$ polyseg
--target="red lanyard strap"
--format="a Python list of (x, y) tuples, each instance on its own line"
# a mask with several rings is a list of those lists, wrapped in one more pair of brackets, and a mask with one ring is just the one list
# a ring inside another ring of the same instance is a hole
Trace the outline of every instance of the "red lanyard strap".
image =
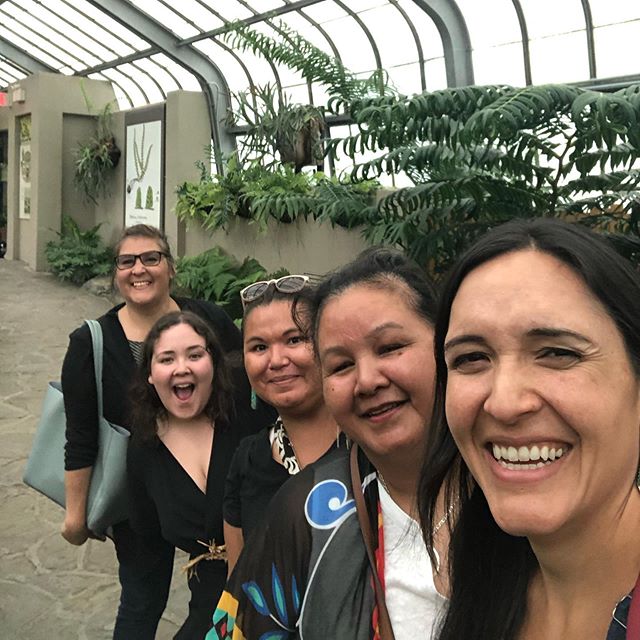
[(359, 523), (372, 573), (375, 595), (378, 611), (378, 627), (381, 640), (394, 640), (394, 635), (385, 601), (384, 592), (378, 574), (374, 553), (374, 537), (364, 499), (361, 480), (358, 465), (357, 454), (358, 448), (357, 444), (353, 443), (350, 455), (350, 467), (352, 486)]
[(640, 574), (634, 588), (632, 600), (629, 611), (627, 621), (626, 640), (640, 640)]

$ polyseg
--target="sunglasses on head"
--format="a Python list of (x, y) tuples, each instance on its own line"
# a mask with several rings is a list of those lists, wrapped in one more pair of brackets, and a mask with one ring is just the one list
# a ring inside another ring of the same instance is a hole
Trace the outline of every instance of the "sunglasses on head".
[(243, 307), (265, 295), (272, 284), (278, 292), (294, 294), (300, 292), (310, 280), (309, 276), (301, 275), (288, 275), (280, 278), (256, 282), (246, 287), (240, 291), (240, 295)]
[(137, 254), (123, 254), (119, 255), (115, 258), (115, 262), (117, 269), (121, 270), (133, 268), (138, 258), (144, 267), (151, 267), (159, 265), (163, 256), (167, 257), (166, 254), (157, 250), (153, 250)]

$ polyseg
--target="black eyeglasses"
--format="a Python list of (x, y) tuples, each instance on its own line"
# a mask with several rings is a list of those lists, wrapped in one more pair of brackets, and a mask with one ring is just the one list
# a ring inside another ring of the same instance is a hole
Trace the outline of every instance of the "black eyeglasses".
[(265, 295), (270, 286), (273, 285), (278, 292), (294, 294), (300, 292), (310, 280), (309, 276), (301, 275), (288, 275), (277, 279), (261, 281), (251, 284), (240, 291), (240, 295), (243, 307)]
[(133, 268), (138, 258), (144, 267), (151, 267), (159, 265), (163, 256), (168, 255), (158, 250), (153, 250), (137, 254), (123, 254), (119, 255), (115, 258), (115, 262), (117, 269), (122, 270)]

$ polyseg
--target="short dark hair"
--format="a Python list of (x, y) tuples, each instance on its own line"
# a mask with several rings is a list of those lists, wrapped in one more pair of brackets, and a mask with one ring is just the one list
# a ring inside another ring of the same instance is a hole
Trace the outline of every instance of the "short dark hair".
[(449, 325), (451, 308), (460, 286), (467, 275), (482, 264), (505, 254), (530, 249), (548, 254), (570, 267), (600, 302), (615, 323), (623, 338), (634, 373), (640, 376), (640, 278), (629, 262), (617, 253), (607, 240), (579, 224), (548, 218), (514, 220), (497, 227), (483, 236), (462, 255), (449, 274), (443, 287), (435, 331), (436, 375), (433, 422), (428, 434), (427, 454), (424, 462), (419, 486), (418, 501), (424, 537), (431, 557), (435, 559), (433, 533), (438, 496), (444, 487), (446, 510), (455, 505), (459, 515), (452, 532), (449, 560), (451, 600), (440, 630), (439, 640), (455, 640), (459, 638), (485, 638), (516, 639), (526, 613), (526, 599), (530, 579), (538, 564), (527, 538), (512, 536), (502, 531), (494, 520), (483, 492), (474, 482), (450, 432), (445, 413), (447, 370), (444, 355), (444, 344)]
[[(406, 291), (408, 304), (430, 325), (434, 324), (437, 305), (437, 296), (435, 287), (428, 275), (400, 251), (386, 246), (379, 246), (366, 249), (351, 262), (327, 275), (311, 293), (304, 298), (303, 316), (308, 322), (298, 322), (303, 326), (308, 323), (311, 335), (315, 339), (323, 310), (328, 302), (350, 288), (357, 285), (366, 285), (378, 288), (396, 290), (403, 287)], [(317, 350), (317, 339), (314, 344)], [(296, 317), (301, 316), (296, 311)]]
[(127, 238), (134, 237), (142, 237), (152, 239), (156, 241), (161, 251), (164, 255), (172, 271), (175, 271), (175, 263), (167, 237), (160, 229), (151, 225), (143, 224), (138, 224), (124, 228), (115, 246), (114, 251), (116, 257), (119, 255), (122, 245)]
[(159, 338), (167, 329), (180, 324), (187, 324), (199, 335), (204, 338), (206, 349), (212, 357), (214, 368), (211, 394), (204, 410), (205, 414), (213, 421), (217, 421), (220, 428), (225, 428), (232, 418), (234, 410), (232, 376), (229, 364), (220, 343), (211, 327), (202, 319), (194, 313), (185, 311), (174, 311), (160, 318), (153, 326), (143, 344), (142, 358), (134, 379), (131, 391), (132, 421), (133, 437), (146, 441), (153, 440), (157, 435), (157, 420), (167, 415), (166, 409), (162, 403), (154, 387), (148, 380), (151, 370), (151, 363), (155, 346)]

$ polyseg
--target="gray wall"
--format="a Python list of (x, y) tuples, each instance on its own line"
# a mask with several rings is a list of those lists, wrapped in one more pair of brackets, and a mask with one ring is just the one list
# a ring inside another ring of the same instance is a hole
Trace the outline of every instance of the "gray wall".
[[(21, 259), (37, 270), (48, 270), (43, 248), (60, 228), (62, 213), (69, 214), (84, 230), (101, 223), (100, 231), (106, 243), (113, 244), (124, 226), (125, 134), (125, 113), (114, 111), (112, 123), (116, 141), (123, 153), (109, 183), (109, 194), (95, 204), (86, 202), (73, 185), (73, 151), (79, 141), (84, 140), (93, 133), (93, 120), (83, 98), (81, 85), (89, 96), (95, 113), (115, 98), (110, 83), (44, 73), (30, 76), (19, 83), (26, 91), (26, 102), (0, 108), (0, 127), (9, 130), (8, 195), (8, 259)], [(212, 236), (195, 224), (188, 229), (175, 218), (176, 188), (182, 181), (199, 179), (196, 161), (207, 159), (210, 134), (206, 104), (202, 93), (178, 91), (167, 95), (165, 122), (165, 144), (164, 227), (176, 255), (194, 255), (217, 244), (241, 260), (248, 256), (255, 257), (270, 271), (284, 266), (292, 272), (323, 273), (349, 260), (365, 246), (358, 232), (301, 222), (290, 225), (271, 224), (266, 234), (260, 234), (255, 226), (239, 219), (228, 233), (218, 232)], [(30, 113), (32, 117), (32, 211), (30, 220), (18, 220), (18, 160), (19, 140), (18, 117)]]

